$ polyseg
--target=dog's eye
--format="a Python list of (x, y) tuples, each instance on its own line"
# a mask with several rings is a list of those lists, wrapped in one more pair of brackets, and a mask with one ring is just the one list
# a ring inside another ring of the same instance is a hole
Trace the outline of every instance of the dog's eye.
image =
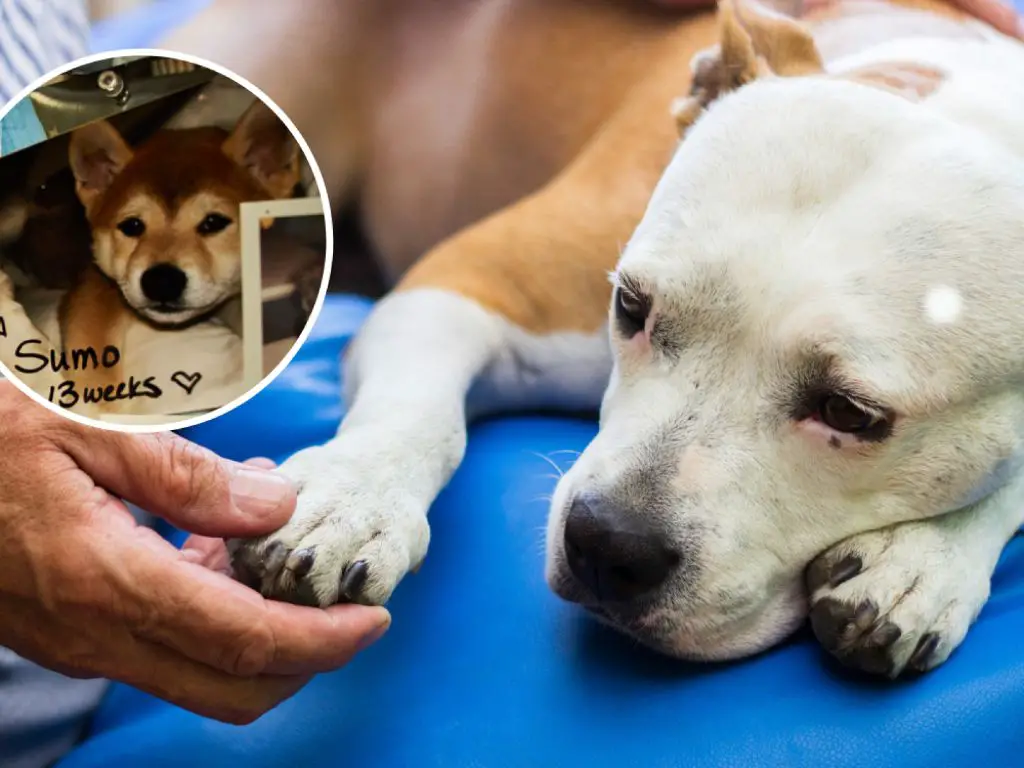
[(128, 217), (117, 224), (117, 229), (128, 238), (136, 238), (141, 237), (144, 233), (146, 228), (144, 223), (139, 217)]
[(846, 396), (837, 394), (830, 394), (823, 398), (819, 407), (819, 417), (824, 424), (838, 432), (854, 435), (870, 436), (875, 432), (881, 438), (889, 425), (889, 419), (885, 413), (857, 402)]
[(215, 213), (211, 213), (204, 217), (204, 218), (197, 227), (197, 232), (201, 235), (205, 236), (215, 234), (224, 230), (232, 223), (231, 219), (221, 214)]
[(641, 297), (622, 287), (617, 287), (615, 293), (614, 304), (616, 320), (620, 331), (626, 338), (631, 338), (644, 329), (650, 310), (650, 302), (645, 297)]

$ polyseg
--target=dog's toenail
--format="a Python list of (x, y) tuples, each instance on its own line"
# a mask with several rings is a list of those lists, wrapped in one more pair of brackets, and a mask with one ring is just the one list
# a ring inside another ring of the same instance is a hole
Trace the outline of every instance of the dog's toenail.
[(911, 667), (920, 671), (925, 671), (932, 655), (934, 654), (939, 642), (939, 636), (934, 633), (926, 633), (920, 640), (908, 664)]
[(264, 550), (263, 557), (263, 564), (266, 573), (273, 574), (277, 572), (283, 564), (288, 554), (284, 546), (279, 542), (273, 542)]
[(902, 634), (901, 629), (894, 623), (887, 621), (872, 633), (869, 639), (869, 643), (874, 646), (881, 648), (885, 648), (890, 646), (897, 641)]
[(893, 663), (886, 648), (870, 647), (850, 658), (851, 666), (869, 674), (891, 677), (894, 670)]
[(877, 617), (878, 613), (877, 607), (871, 600), (866, 600), (859, 604), (856, 610), (853, 621), (861, 630), (866, 629), (872, 625)]
[(309, 573), (315, 561), (315, 548), (307, 548), (294, 553), (295, 562), (291, 569), (296, 579), (301, 579)]
[(829, 583), (832, 588), (838, 587), (861, 572), (863, 565), (861, 558), (855, 555), (849, 555), (835, 564), (831, 570), (829, 578)]
[(359, 591), (364, 585), (369, 574), (368, 564), (364, 561), (357, 561), (349, 566), (343, 573), (339, 586), (340, 594), (350, 599), (354, 598)]
[(825, 598), (812, 606), (810, 614), (811, 625), (814, 633), (823, 647), (832, 652), (842, 643), (842, 633), (849, 622), (843, 619), (846, 610), (844, 606), (834, 599)]
[(232, 562), (231, 567), (232, 576), (235, 580), (251, 589), (260, 590), (261, 579), (248, 564), (239, 559)]

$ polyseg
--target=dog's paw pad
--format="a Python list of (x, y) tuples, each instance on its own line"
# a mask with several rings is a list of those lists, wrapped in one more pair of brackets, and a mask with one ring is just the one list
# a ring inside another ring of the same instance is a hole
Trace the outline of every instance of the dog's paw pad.
[(807, 570), (807, 585), (811, 600), (810, 624), (821, 645), (845, 666), (870, 674), (893, 678), (908, 672), (922, 672), (941, 664), (960, 643), (988, 596), (988, 579), (955, 544), (931, 530), (926, 522), (853, 537), (818, 557)]

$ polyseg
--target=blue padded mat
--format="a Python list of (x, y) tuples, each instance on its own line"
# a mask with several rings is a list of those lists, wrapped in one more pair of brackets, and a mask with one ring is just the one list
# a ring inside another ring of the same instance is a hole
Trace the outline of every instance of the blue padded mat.
[[(553, 486), (548, 465), (535, 454), (585, 447), (595, 425), (570, 419), (523, 417), (490, 422), (473, 429), (466, 461), (431, 513), (434, 543), (422, 571), (402, 584), (393, 601), (394, 624), (387, 637), (344, 670), (320, 677), (297, 696), (254, 725), (238, 728), (204, 720), (122, 686), (113, 686), (85, 744), (60, 763), (61, 768), (181, 767), (194, 768), (303, 766), (533, 768), (537, 766), (745, 768), (749, 767), (920, 768), (1024, 764), (1024, 542), (1019, 538), (1008, 547), (995, 577), (992, 598), (966, 642), (946, 666), (919, 680), (892, 686), (852, 681), (828, 663), (805, 631), (782, 647), (747, 662), (713, 666), (684, 665), (656, 657), (585, 619), (549, 594), (543, 582), (541, 542), (546, 505), (541, 499)], [(248, 404), (215, 424), (194, 428), (189, 436), (235, 459), (261, 453), (279, 460), (300, 447), (329, 438), (341, 413), (337, 395), (337, 354), (365, 311), (365, 303), (332, 298), (308, 344), (276, 383)], [(150, 8), (96, 27), (93, 50), (150, 45), (209, 0), (162, 0)]]
[[(554, 479), (541, 454), (582, 449), (596, 430), (591, 422), (552, 417), (516, 417), (474, 427), (466, 461), (432, 511), (433, 544), (422, 571), (401, 584), (392, 603), (394, 625), (386, 638), (342, 671), (319, 677), (307, 689), (255, 724), (240, 728), (206, 721), (123, 686), (111, 689), (86, 743), (60, 763), (60, 768), (185, 767), (370, 766), (374, 768), (586, 766), (596, 768), (806, 766), (894, 768), (1024, 764), (1024, 540), (1012, 543), (999, 566), (992, 599), (968, 639), (947, 665), (920, 680), (892, 685), (853, 681), (828, 662), (805, 631), (779, 649), (748, 661), (725, 665), (689, 665), (657, 657), (595, 624), (550, 595), (543, 580), (542, 528)], [(236, 413), (191, 431), (191, 437), (239, 460), (256, 453), (281, 458), (303, 445), (330, 437), (339, 416), (337, 353), (365, 310), (365, 303), (331, 299), (311, 339), (282, 378)]]

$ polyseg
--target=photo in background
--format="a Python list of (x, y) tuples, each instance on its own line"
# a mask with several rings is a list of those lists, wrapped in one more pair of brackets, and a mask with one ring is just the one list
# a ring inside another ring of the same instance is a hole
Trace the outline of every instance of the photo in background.
[(57, 407), (107, 424), (175, 424), (222, 408), (259, 384), (286, 359), (308, 325), (328, 272), (329, 218), (301, 142), (267, 105), (231, 78), (187, 60), (128, 56), (92, 62), (53, 77), (9, 109), (0, 121), (0, 361), (23, 385)]

